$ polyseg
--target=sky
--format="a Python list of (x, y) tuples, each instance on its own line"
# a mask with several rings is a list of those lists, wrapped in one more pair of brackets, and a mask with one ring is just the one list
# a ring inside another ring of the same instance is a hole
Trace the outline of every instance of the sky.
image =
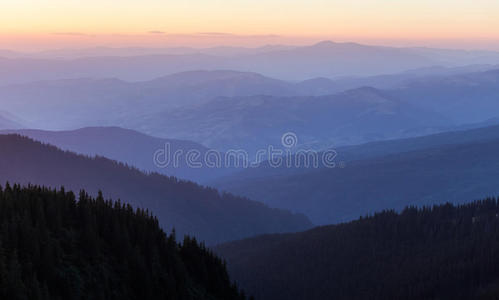
[(323, 40), (347, 41), (404, 46), (429, 46), (483, 49), (499, 49), (499, 1), (495, 0), (350, 0), (346, 1), (330, 0), (125, 0), (0, 0), (0, 48), (30, 51), (53, 48), (107, 46), (145, 46), (149, 47), (182, 46), (206, 47), (220, 45), (255, 46), (267, 44), (306, 44)]

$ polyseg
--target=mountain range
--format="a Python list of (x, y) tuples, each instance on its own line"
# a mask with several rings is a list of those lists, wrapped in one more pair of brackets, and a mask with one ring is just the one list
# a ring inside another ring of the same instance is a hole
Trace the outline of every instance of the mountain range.
[(278, 144), (282, 135), (287, 132), (294, 132), (298, 137), (302, 147), (309, 147), (316, 149), (353, 144), (358, 144), (375, 140), (390, 139), (424, 135), (451, 130), (466, 124), (483, 122), (498, 117), (499, 74), (498, 69), (484, 71), (434, 76), (415, 77), (409, 80), (399, 82), (399, 86), (383, 89), (363, 87), (323, 96), (271, 96), (263, 95), (223, 98), (216, 98), (208, 103), (195, 106), (165, 110), (132, 120), (130, 124), (152, 135), (162, 135), (155, 128), (170, 130), (165, 136), (193, 140), (216, 149), (241, 148), (248, 150), (260, 149), (265, 146)]
[(116, 79), (93, 79), (87, 78), (44, 81), (13, 85), (0, 88), (0, 102), (5, 110), (16, 112), (39, 128), (52, 129), (71, 129), (89, 126), (107, 126), (112, 125), (125, 127), (130, 118), (147, 115), (159, 111), (185, 106), (198, 105), (220, 96), (232, 97), (237, 96), (249, 96), (257, 94), (266, 94), (283, 96), (296, 94), (299, 89), (291, 83), (270, 78), (254, 73), (219, 70), (221, 71), (192, 71), (165, 76), (149, 81), (132, 83)]
[(33, 55), (17, 54), (10, 51), (4, 51), (0, 63), (0, 85), (50, 79), (77, 78), (85, 77), (98, 78), (113, 77), (131, 81), (149, 80), (167, 74), (192, 70), (200, 70), (227, 69), (256, 72), (269, 76), (287, 80), (304, 80), (317, 77), (335, 78), (347, 76), (366, 76), (400, 72), (412, 69), (436, 66), (462, 66), (476, 64), (499, 64), (499, 53), (491, 51), (469, 51), (425, 48), (400, 48), (325, 41), (313, 45), (301, 46), (271, 46), (258, 49), (222, 48), (208, 50), (179, 48), (167, 50), (130, 49), (96, 50), (89, 49), (63, 53), (56, 51), (48, 55)]
[[(321, 149), (333, 146), (364, 143), (375, 140), (408, 137), (447, 131), (469, 123), (478, 123), (497, 117), (497, 102), (499, 75), (497, 69), (490, 70), (485, 67), (477, 66), (458, 69), (438, 69), (431, 75), (433, 69), (407, 72), (399, 76), (379, 76), (367, 78), (332, 81), (328, 79), (318, 79), (295, 83), (278, 80), (253, 73), (229, 71), (194, 71), (167, 76), (150, 81), (133, 83), (112, 79), (80, 79), (36, 82), (0, 88), (0, 103), (5, 111), (13, 111), (33, 127), (51, 130), (65, 130), (91, 126), (117, 126), (133, 129), (157, 137), (190, 140), (218, 150), (239, 149), (250, 151), (271, 145), (278, 145), (282, 134), (292, 131), (298, 135), (300, 146)], [(358, 84), (371, 84), (378, 87), (358, 87), (348, 90), (344, 89)]]
[[(88, 127), (70, 131), (47, 131), (30, 129), (12, 130), (0, 130), (0, 134), (16, 134), (28, 137), (34, 140), (55, 146), (60, 149), (92, 157), (100, 156), (121, 162), (147, 172), (154, 172), (202, 183), (229, 175), (237, 170), (235, 162), (231, 165), (210, 168), (203, 162), (208, 153), (215, 154), (219, 157), (225, 159), (225, 154), (207, 148), (199, 144), (185, 140), (163, 139), (150, 136), (132, 130), (115, 127)], [(189, 151), (194, 151), (200, 155), (199, 159), (192, 161), (196, 163), (203, 163), (200, 168), (196, 167), (189, 160), (188, 155)], [(243, 162), (238, 162), (241, 167)]]
[(447, 201), (456, 203), (499, 194), (497, 177), (499, 162), (496, 153), (499, 149), (499, 126), (488, 127), (392, 141), (384, 141), (355, 146), (336, 148), (335, 168), (274, 168), (265, 163), (259, 168), (247, 169), (211, 184), (221, 189), (246, 196), (274, 207), (287, 209), (305, 214), (316, 224), (328, 224), (351, 220), (367, 214), (387, 208), (400, 209), (408, 205), (428, 205)]
[(377, 89), (365, 87), (332, 95), (313, 97), (285, 97), (261, 96), (218, 98), (202, 105), (165, 111), (132, 120), (128, 125), (153, 135), (163, 135), (197, 141), (210, 147), (224, 151), (231, 149), (243, 149), (253, 153), (260, 149), (267, 149), (268, 145), (280, 146), (282, 134), (292, 132), (297, 135), (302, 145), (312, 144), (316, 148), (334, 145), (356, 144), (371, 140), (404, 137), (411, 129), (436, 128), (449, 124), (442, 116), (397, 99)]
[(83, 188), (92, 195), (97, 195), (100, 190), (105, 191), (105, 197), (110, 197), (130, 204), (137, 208), (143, 208), (154, 212), (163, 228), (169, 231), (174, 227), (180, 236), (191, 234), (208, 244), (212, 244), (252, 236), (259, 233), (280, 232), (302, 230), (311, 226), (310, 222), (305, 216), (278, 209), (270, 208), (260, 203), (228, 194), (222, 194), (214, 189), (200, 186), (192, 182), (179, 180), (174, 177), (168, 177), (154, 173), (146, 174), (120, 163), (101, 157), (92, 158), (76, 154), (17, 135), (0, 135), (0, 182), (43, 185), (49, 187), (64, 187), (69, 190), (78, 191)]
[(495, 69), (482, 72), (474, 72), (436, 78), (421, 78), (412, 80), (404, 85), (393, 89), (389, 93), (393, 96), (405, 101), (440, 114), (457, 123), (466, 123), (479, 122), (491, 118), (497, 117), (496, 111), (498, 111), (499, 107), (498, 97), (499, 93), (499, 70)]
[(117, 48), (59, 49), (28, 53), (0, 49), (0, 299), (137, 299), (247, 299), (246, 291), (258, 300), (339, 299), (496, 299), (499, 294), (499, 199), (499, 188), (499, 52), (376, 46), (325, 41), (307, 46), (272, 45), (256, 48), (233, 47), (197, 48)]

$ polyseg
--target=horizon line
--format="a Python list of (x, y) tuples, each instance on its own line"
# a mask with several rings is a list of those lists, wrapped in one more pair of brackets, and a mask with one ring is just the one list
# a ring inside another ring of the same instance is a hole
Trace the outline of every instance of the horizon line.
[[(114, 49), (118, 50), (123, 49), (139, 49), (162, 50), (181, 48), (196, 50), (206, 50), (222, 48), (258, 49), (268, 47), (311, 47), (319, 45), (323, 43), (340, 44), (349, 44), (374, 47), (407, 48), (423, 48), (445, 50), (478, 51), (499, 52), (499, 39), (485, 39), (481, 38), (473, 39), (456, 39), (452, 38), (444, 39), (366, 39), (360, 38), (359, 40), (353, 39), (339, 39), (317, 38), (317, 39), (291, 43), (265, 43), (246, 45), (248, 44), (228, 43), (216, 43), (207, 45), (186, 43), (182, 44), (168, 44), (162, 45), (152, 44), (152, 45), (136, 43), (112, 45), (103, 43), (92, 45), (87, 45), (42, 47), (34, 50), (29, 46), (30, 50), (22, 49), (23, 47), (0, 47), (0, 50), (14, 52), (20, 54), (36, 54), (53, 51), (89, 50), (96, 49)], [(455, 46), (451, 45), (431, 45), (427, 42), (437, 42), (444, 43), (449, 41), (459, 42), (457, 41), (466, 42), (478, 41), (485, 42), (496, 42), (497, 46), (492, 48)], [(82, 33), (72, 33), (71, 36), (87, 37), (92, 36)], [(67, 34), (53, 33), (53, 35), (65, 35)], [(129, 37), (134, 37), (137, 35), (126, 35)], [(410, 43), (410, 45), (404, 45), (404, 43)], [(102, 37), (110, 35), (99, 35)], [(0, 33), (0, 40), (2, 35)]]

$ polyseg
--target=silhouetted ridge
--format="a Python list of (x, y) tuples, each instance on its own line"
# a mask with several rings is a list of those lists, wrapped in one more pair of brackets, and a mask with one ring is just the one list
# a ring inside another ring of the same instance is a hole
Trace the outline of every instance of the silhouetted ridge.
[(399, 214), (393, 211), (386, 211), (345, 224), (319, 227), (302, 233), (269, 235), (228, 243), (217, 247), (217, 252), (227, 259), (229, 273), (243, 288), (257, 299), (273, 300), (324, 299), (496, 299), (499, 294), (499, 204), (495, 198), (458, 206), (449, 204), (420, 208), (408, 207)]
[(174, 234), (166, 235), (159, 226), (158, 220), (145, 210), (139, 209), (135, 210), (129, 205), (104, 199), (100, 193), (96, 199), (81, 190), (78, 201), (73, 193), (63, 190), (54, 190), (36, 186), (22, 187), (15, 185), (11, 188), (8, 184), (4, 189), (0, 188), (0, 299), (120, 299), (211, 299), (245, 299), (244, 295), (230, 282), (223, 262), (193, 238), (186, 237), (181, 245), (177, 243)]
[[(128, 164), (148, 172), (157, 172), (166, 175), (198, 182), (211, 178), (223, 176), (234, 172), (235, 168), (192, 168), (187, 164), (186, 153), (190, 151), (199, 151), (202, 157), (210, 150), (202, 145), (189, 141), (173, 139), (163, 139), (149, 136), (133, 130), (117, 127), (86, 127), (81, 129), (66, 131), (48, 131), (32, 129), (18, 130), (0, 130), (0, 134), (17, 134), (28, 137), (34, 140), (53, 145), (63, 150), (68, 150), (75, 153), (93, 156), (97, 155)], [(151, 157), (159, 150), (165, 150), (167, 144), (171, 153), (183, 151), (179, 157), (179, 164), (175, 166), (172, 161), (166, 166), (158, 166)], [(223, 153), (219, 153), (222, 158)]]
[(179, 235), (190, 234), (209, 244), (238, 239), (264, 233), (298, 231), (310, 228), (311, 224), (306, 217), (282, 210), (270, 208), (260, 203), (229, 194), (221, 194), (215, 189), (201, 186), (192, 182), (179, 180), (174, 177), (167, 177), (156, 173), (146, 174), (120, 163), (101, 157), (91, 158), (69, 152), (64, 152), (52, 146), (45, 145), (26, 138), (14, 135), (0, 135), (0, 182), (8, 181), (23, 184), (29, 183), (54, 187), (64, 186), (70, 190), (86, 189), (90, 195), (97, 195), (99, 190), (105, 191), (107, 197), (119, 199), (136, 207), (146, 208), (154, 212), (158, 218), (162, 227), (168, 230), (175, 227)]

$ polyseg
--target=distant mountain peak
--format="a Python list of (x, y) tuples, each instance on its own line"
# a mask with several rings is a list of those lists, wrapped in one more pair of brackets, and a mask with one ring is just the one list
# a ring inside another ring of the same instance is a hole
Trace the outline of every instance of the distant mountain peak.
[(316, 77), (309, 79), (300, 82), (303, 83), (326, 83), (330, 84), (334, 82), (334, 81), (328, 78), (324, 77)]
[(318, 47), (325, 48), (339, 46), (366, 46), (361, 44), (353, 42), (342, 42), (340, 43), (328, 40), (324, 40), (312, 45), (311, 47)]
[(346, 91), (342, 93), (349, 98), (356, 101), (368, 101), (372, 103), (380, 103), (395, 102), (399, 102), (394, 97), (388, 94), (383, 91), (373, 87), (367, 86), (357, 88)]
[(239, 78), (252, 78), (274, 80), (274, 79), (266, 77), (258, 73), (252, 72), (237, 71), (231, 70), (217, 69), (219, 70), (197, 70), (187, 71), (175, 73), (157, 78), (148, 82), (157, 82), (167, 80), (181, 80), (192, 83), (195, 82), (204, 82), (216, 80), (223, 80)]
[(385, 97), (384, 92), (376, 88), (369, 86), (363, 86), (361, 87), (345, 91), (344, 94), (351, 95), (363, 95), (368, 94), (372, 95), (372, 94)]
[(24, 127), (25, 121), (13, 115), (9, 112), (1, 110), (0, 111), (0, 129), (19, 129)]
[(327, 47), (337, 45), (337, 43), (329, 40), (324, 40), (312, 45), (312, 47)]

